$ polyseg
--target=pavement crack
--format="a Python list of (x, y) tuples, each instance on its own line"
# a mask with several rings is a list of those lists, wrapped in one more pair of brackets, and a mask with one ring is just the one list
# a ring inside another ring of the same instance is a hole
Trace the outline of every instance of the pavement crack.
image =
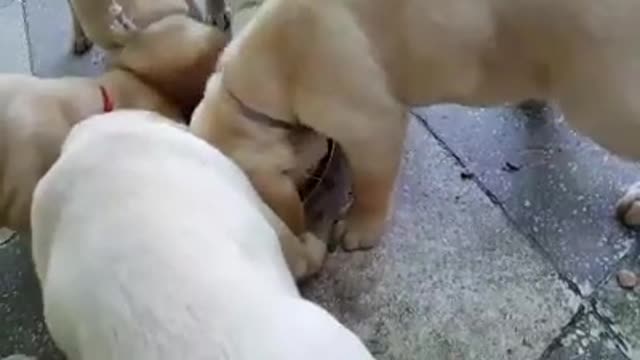
[(589, 317), (596, 320), (602, 326), (606, 332), (606, 336), (611, 338), (619, 354), (628, 360), (634, 360), (629, 353), (630, 347), (624, 338), (615, 327), (612, 320), (603, 314), (598, 310), (594, 300), (587, 300), (580, 306), (578, 310), (566, 325), (561, 328), (559, 334), (549, 345), (537, 360), (547, 360), (551, 358), (555, 352), (564, 347), (563, 340), (570, 336), (580, 328), (579, 323)]
[(552, 341), (547, 347), (538, 359), (539, 360), (545, 360), (549, 358), (556, 350), (563, 347), (562, 340), (574, 330), (579, 322), (586, 314), (586, 308), (584, 305), (580, 305), (577, 312), (574, 314), (567, 324), (566, 324), (561, 328), (559, 333)]
[(0, 240), (0, 248), (7, 246), (17, 239), (18, 235), (15, 232), (9, 236), (5, 238)]
[(627, 358), (631, 360), (631, 354), (630, 356), (631, 347), (622, 332), (617, 327), (608, 310), (601, 306), (599, 301), (595, 298), (591, 298), (589, 301), (589, 305), (594, 316), (605, 328), (608, 331), (615, 341), (615, 344), (619, 351)]
[[(578, 284), (569, 278), (562, 274), (562, 272), (554, 262), (549, 260), (552, 256), (539, 242), (531, 233), (522, 229), (507, 210), (504, 204), (479, 178), (479, 176), (473, 176), (467, 180), (473, 182), (485, 195), (491, 203), (498, 207), (512, 227), (519, 233), (524, 236), (552, 267), (561, 281), (566, 284), (568, 288), (582, 299), (587, 299), (592, 295), (587, 296), (581, 292)], [(471, 173), (469, 168), (462, 157), (457, 154), (447, 143), (431, 126), (426, 118), (422, 115), (410, 109), (409, 113), (416, 118), (436, 141), (456, 162), (464, 171)]]
[(27, 46), (29, 69), (30, 73), (33, 74), (35, 73), (35, 67), (33, 53), (33, 45), (31, 36), (31, 32), (30, 25), (28, 19), (27, 0), (20, 0), (21, 11), (22, 15), (24, 33)]

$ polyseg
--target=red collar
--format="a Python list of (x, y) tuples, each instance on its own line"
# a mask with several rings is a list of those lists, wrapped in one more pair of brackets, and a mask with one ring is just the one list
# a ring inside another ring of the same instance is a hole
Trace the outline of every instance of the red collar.
[(101, 94), (103, 102), (103, 110), (106, 114), (106, 112), (110, 112), (114, 110), (114, 104), (113, 100), (110, 96), (105, 87), (101, 85), (99, 87)]

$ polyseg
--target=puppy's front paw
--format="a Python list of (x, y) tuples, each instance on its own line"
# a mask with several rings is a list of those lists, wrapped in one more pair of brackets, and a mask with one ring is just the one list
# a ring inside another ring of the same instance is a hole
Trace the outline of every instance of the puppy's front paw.
[(346, 251), (365, 250), (375, 247), (379, 243), (382, 232), (383, 224), (378, 224), (374, 222), (360, 221), (348, 217), (338, 220), (333, 226), (331, 238), (334, 243), (342, 244), (342, 246)]
[(72, 45), (72, 51), (74, 55), (78, 56), (82, 55), (86, 53), (92, 48), (93, 44), (88, 38), (84, 36), (80, 36), (75, 38)]
[(306, 250), (307, 270), (306, 276), (310, 276), (315, 274), (319, 272), (323, 265), (326, 258), (327, 252), (327, 244), (311, 232), (307, 232), (300, 236), (300, 238), (303, 243)]
[(638, 182), (629, 187), (625, 194), (618, 202), (616, 206), (617, 215), (626, 226), (636, 226), (640, 225), (640, 182)]
[(323, 265), (327, 252), (327, 247), (326, 243), (310, 232), (308, 232), (303, 234), (299, 237), (300, 245), (298, 252), (291, 268), (293, 275), (296, 280), (303, 280), (319, 272)]

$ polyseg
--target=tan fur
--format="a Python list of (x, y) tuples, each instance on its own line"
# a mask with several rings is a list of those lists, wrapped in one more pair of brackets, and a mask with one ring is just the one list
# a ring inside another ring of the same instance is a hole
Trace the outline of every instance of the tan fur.
[[(319, 161), (327, 154), (327, 138), (315, 132), (311, 131), (302, 131), (292, 134), (290, 137), (296, 158), (295, 166), (289, 173), (294, 180), (295, 185), (299, 188), (308, 180)], [(232, 36), (237, 36), (255, 15), (264, 1), (262, 0), (227, 0), (226, 4), (229, 8), (230, 12), (231, 32)], [(220, 0), (209, 1), (216, 3), (224, 3)], [(214, 7), (218, 10), (221, 5), (219, 4)]]
[(113, 70), (97, 78), (84, 78), (74, 77), (54, 79), (41, 79), (26, 75), (0, 74), (0, 227), (5, 226), (22, 231), (29, 231), (29, 216), (32, 194), (36, 184), (57, 158), (62, 144), (72, 126), (91, 115), (103, 112), (104, 106), (103, 98), (99, 87), (103, 85), (116, 108), (143, 109), (155, 111), (177, 121), (183, 121), (178, 107), (132, 74), (121, 70)]
[(572, 126), (616, 153), (640, 159), (640, 103), (636, 98), (640, 92), (640, 2), (629, 0), (610, 1), (444, 0), (267, 0), (249, 24), (226, 49), (219, 63), (220, 74), (212, 76), (202, 104), (194, 115), (193, 131), (213, 143), (236, 160), (254, 179), (255, 184), (273, 208), (295, 228), (302, 223), (299, 202), (284, 172), (291, 168), (291, 146), (284, 131), (262, 128), (240, 114), (226, 92), (231, 91), (247, 105), (255, 110), (286, 122), (298, 121), (339, 142), (351, 165), (355, 200), (346, 217), (335, 226), (335, 234), (347, 249), (367, 248), (377, 243), (390, 207), (390, 200), (404, 141), (407, 106), (452, 102), (470, 105), (489, 105), (535, 98), (547, 98), (558, 102)]
[(191, 1), (179, 0), (68, 0), (72, 13), (74, 24), (81, 25), (74, 28), (74, 42), (80, 38), (85, 37), (107, 51), (114, 51), (126, 46), (129, 39), (136, 32), (127, 32), (119, 28), (111, 7), (116, 6), (121, 7), (122, 13), (134, 23), (139, 30), (143, 29), (157, 21), (171, 15), (182, 15), (189, 16), (190, 12), (197, 11), (189, 8), (194, 5)]
[[(209, 74), (214, 70), (219, 54), (228, 41), (228, 35), (216, 28), (205, 24), (199, 21), (200, 15), (193, 16), (198, 11), (193, 1), (176, 0), (70, 0), (74, 24), (74, 51), (80, 53), (88, 48), (91, 41), (108, 51), (110, 65), (132, 71), (177, 103), (185, 114), (190, 114), (200, 100)], [(114, 15), (110, 9), (115, 5), (121, 8), (119, 15)], [(123, 27), (123, 22), (132, 23), (134, 27), (129, 29)], [(123, 16), (127, 21), (118, 21)]]

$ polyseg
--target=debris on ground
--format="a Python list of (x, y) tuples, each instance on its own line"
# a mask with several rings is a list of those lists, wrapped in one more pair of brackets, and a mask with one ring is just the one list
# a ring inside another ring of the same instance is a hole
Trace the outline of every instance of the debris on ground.
[(634, 272), (624, 269), (622, 270), (621, 270), (617, 273), (617, 277), (618, 283), (622, 288), (630, 290), (634, 288), (638, 285), (638, 277)]
[(469, 171), (464, 171), (460, 173), (460, 175), (461, 179), (465, 180), (469, 180), (474, 178), (475, 176), (475, 174)]
[(521, 166), (516, 165), (508, 161), (503, 165), (502, 169), (503, 171), (511, 173), (519, 171), (521, 168)]

